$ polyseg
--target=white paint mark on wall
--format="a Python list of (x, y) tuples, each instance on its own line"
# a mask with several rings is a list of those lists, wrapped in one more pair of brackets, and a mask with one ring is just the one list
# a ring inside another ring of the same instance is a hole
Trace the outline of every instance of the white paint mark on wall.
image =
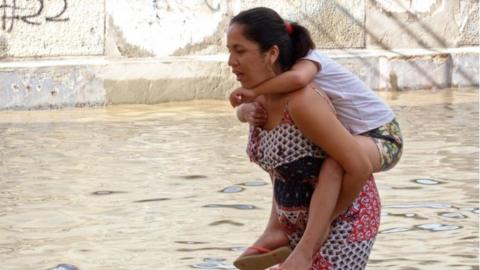
[(411, 2), (410, 11), (416, 13), (426, 13), (430, 12), (432, 8), (436, 3), (439, 0), (412, 0)]
[(171, 0), (161, 1), (141, 0), (117, 0), (113, 1), (107, 1), (107, 13), (111, 15), (114, 23), (122, 30), (123, 36), (128, 43), (141, 47), (151, 52), (157, 56), (166, 56), (171, 54), (180, 47), (186, 46), (188, 44), (201, 42), (204, 38), (213, 34), (227, 10), (227, 5), (221, 1), (213, 1), (195, 0), (185, 1)]

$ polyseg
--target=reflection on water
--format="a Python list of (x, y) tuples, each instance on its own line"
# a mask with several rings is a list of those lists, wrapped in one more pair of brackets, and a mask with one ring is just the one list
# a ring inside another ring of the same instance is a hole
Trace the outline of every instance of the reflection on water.
[[(233, 269), (232, 260), (262, 232), (270, 209), (271, 185), (267, 175), (248, 161), (245, 151), (248, 127), (237, 122), (232, 111), (225, 102), (191, 102), (150, 106), (116, 106), (103, 109), (69, 109), (57, 111), (0, 112), (0, 253), (1, 269), (47, 269), (61, 265), (73, 265), (81, 269)], [(391, 171), (375, 175), (383, 202), (381, 230), (367, 269), (478, 269), (478, 91), (464, 90), (432, 93), (382, 93), (396, 112), (405, 137), (405, 151), (401, 162)]]

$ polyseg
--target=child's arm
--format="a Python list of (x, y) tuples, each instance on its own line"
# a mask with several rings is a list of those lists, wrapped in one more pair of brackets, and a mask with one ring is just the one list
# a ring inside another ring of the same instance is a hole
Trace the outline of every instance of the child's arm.
[(319, 63), (304, 59), (296, 62), (289, 71), (284, 72), (277, 76), (264, 82), (252, 89), (247, 89), (242, 87), (238, 88), (231, 93), (229, 99), (232, 106), (235, 107), (243, 103), (248, 103), (254, 101), (256, 97), (264, 94), (281, 93), (285, 93), (297, 90), (306, 86), (311, 82), (312, 82), (316, 74), (320, 69)]
[(320, 68), (319, 64), (314, 62), (310, 60), (303, 59), (298, 61), (292, 66), (291, 70), (282, 73), (275, 77), (264, 82), (252, 89), (257, 96), (265, 94), (288, 93), (297, 90), (306, 86), (313, 81), (315, 75), (319, 72)]

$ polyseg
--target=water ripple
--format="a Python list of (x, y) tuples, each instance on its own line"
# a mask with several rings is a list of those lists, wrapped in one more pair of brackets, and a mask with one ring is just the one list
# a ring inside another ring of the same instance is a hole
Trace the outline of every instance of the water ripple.
[(467, 211), (477, 214), (478, 214), (480, 213), (479, 210), (480, 209), (476, 207), (474, 208), (469, 208), (461, 209)]
[(194, 244), (192, 245), (203, 244), (207, 244), (208, 242), (191, 241), (174, 241), (174, 243), (183, 244), (191, 245)]
[(186, 175), (184, 176), (180, 176), (179, 178), (190, 180), (199, 179), (204, 179), (208, 177), (204, 175)]
[(418, 214), (414, 213), (402, 213), (400, 214), (392, 213), (385, 212), (381, 214), (384, 216), (401, 217), (411, 218), (419, 220), (426, 220), (427, 218), (419, 216)]
[(205, 205), (202, 207), (211, 208), (229, 208), (245, 210), (258, 209), (260, 209), (257, 207), (252, 205), (240, 204), (234, 204), (230, 205), (224, 204), (207, 204), (209, 205)]
[(414, 204), (399, 204), (389, 205), (385, 205), (384, 208), (392, 208), (396, 209), (411, 208), (430, 208), (437, 209), (452, 208), (452, 205), (444, 203), (416, 203)]
[(68, 264), (60, 264), (52, 268), (46, 269), (49, 270), (78, 270), (78, 268), (76, 266)]
[(439, 213), (438, 214), (438, 215), (443, 217), (455, 219), (463, 219), (468, 217), (458, 212), (441, 212)]
[(418, 184), (427, 185), (434, 185), (443, 184), (443, 182), (433, 179), (425, 178), (421, 178), (423, 179), (415, 179), (411, 181)]
[(201, 269), (236, 269), (234, 266), (230, 264), (224, 263), (225, 259), (213, 258), (205, 258), (203, 263), (202, 263), (191, 265), (192, 268)]
[(236, 193), (240, 192), (244, 190), (244, 188), (237, 186), (231, 186), (227, 187), (219, 191), (219, 192), (224, 193)]
[(240, 183), (237, 185), (250, 186), (248, 187), (264, 186), (268, 184), (267, 182), (261, 181), (250, 181), (248, 182)]
[(211, 250), (222, 251), (232, 251), (232, 248), (227, 248), (209, 247), (204, 247), (202, 248), (180, 248), (176, 249), (176, 251), (183, 252), (188, 252), (205, 251)]
[(102, 196), (106, 195), (119, 194), (123, 194), (128, 192), (124, 191), (112, 191), (104, 190), (102, 191), (96, 191), (91, 193), (91, 195)]
[(16, 250), (12, 248), (3, 247), (0, 247), (0, 254), (7, 254), (12, 252)]
[(159, 201), (163, 201), (170, 200), (170, 198), (154, 198), (152, 199), (148, 199), (133, 201), (135, 203), (153, 202)]
[(382, 230), (378, 233), (383, 234), (396, 233), (409, 231), (411, 230), (410, 228), (400, 227), (395, 227), (397, 228), (393, 228)]
[(219, 220), (221, 221), (216, 221), (209, 224), (210, 226), (214, 226), (226, 224), (236, 226), (242, 226), (245, 224), (237, 222), (236, 222), (229, 220)]
[(426, 224), (418, 225), (414, 226), (419, 229), (433, 231), (445, 231), (456, 230), (462, 228), (461, 226), (452, 225), (446, 224), (442, 224), (432, 223), (430, 224)]

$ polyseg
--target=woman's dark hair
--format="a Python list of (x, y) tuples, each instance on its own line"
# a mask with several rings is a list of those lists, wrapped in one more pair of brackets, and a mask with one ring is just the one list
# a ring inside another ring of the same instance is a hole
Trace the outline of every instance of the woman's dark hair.
[[(315, 45), (311, 38), (308, 30), (304, 27), (294, 22), (288, 22), (284, 21), (276, 11), (265, 7), (258, 7), (241, 12), (232, 18), (230, 25), (234, 23), (244, 25), (244, 34), (246, 38), (259, 44), (261, 50), (264, 52), (271, 48), (272, 46), (277, 45), (280, 50), (279, 61), (283, 71), (289, 70), (296, 61), (307, 54), (310, 49), (314, 49)], [(288, 23), (291, 25), (291, 29), (290, 34), (286, 27)]]

